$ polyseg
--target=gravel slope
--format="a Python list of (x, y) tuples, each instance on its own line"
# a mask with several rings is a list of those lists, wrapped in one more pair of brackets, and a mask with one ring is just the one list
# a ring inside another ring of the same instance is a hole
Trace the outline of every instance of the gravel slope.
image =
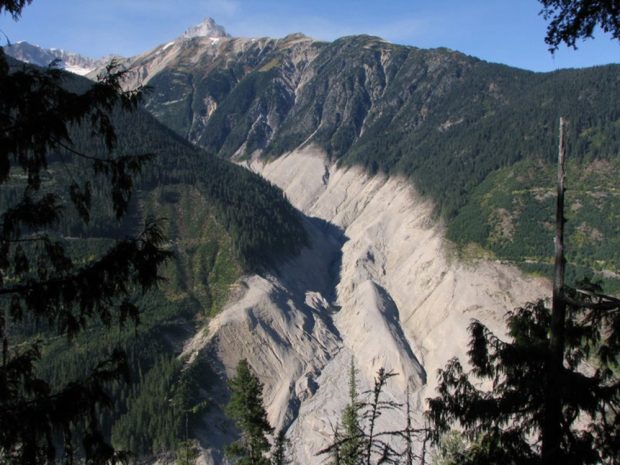
[[(461, 262), (445, 240), (443, 226), (432, 219), (432, 204), (420, 198), (405, 180), (380, 176), (370, 177), (357, 168), (340, 169), (330, 164), (322, 153), (312, 148), (288, 154), (266, 164), (256, 159), (247, 166), (282, 188), (293, 205), (307, 215), (306, 223), (313, 246), (271, 275), (245, 277), (227, 308), (187, 345), (185, 351), (193, 360), (204, 356), (215, 366), (220, 366), (220, 378), (230, 375), (239, 359), (246, 357), (265, 385), (265, 397), (270, 421), (278, 428), (286, 428), (297, 463), (318, 464), (324, 460), (314, 454), (326, 445), (346, 400), (348, 366), (352, 356), (359, 369), (360, 390), (369, 388), (378, 368), (384, 367), (400, 374), (391, 380), (385, 396), (402, 402), (409, 387), (419, 422), (425, 398), (433, 394), (436, 383), (436, 372), (452, 356), (463, 356), (467, 346), (467, 327), (472, 318), (480, 319), (501, 335), (505, 312), (525, 302), (548, 294), (548, 283), (523, 276), (516, 268), (492, 261)], [(229, 439), (233, 431), (216, 421), (212, 411), (206, 418), (202, 439), (205, 446)], [(398, 411), (382, 416), (383, 426), (392, 429), (405, 423)], [(223, 381), (213, 386), (211, 396), (225, 403)], [(204, 454), (201, 460), (218, 462), (217, 454)]]

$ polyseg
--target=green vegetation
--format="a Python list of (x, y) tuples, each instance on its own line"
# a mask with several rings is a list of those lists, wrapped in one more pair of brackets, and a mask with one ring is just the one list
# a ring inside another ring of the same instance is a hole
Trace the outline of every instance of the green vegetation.
[(620, 40), (620, 24), (618, 20), (618, 5), (612, 1), (600, 0), (538, 0), (542, 5), (541, 15), (549, 21), (545, 41), (549, 46), (552, 53), (556, 51), (562, 43), (576, 49), (576, 43), (584, 39), (592, 38), (595, 30), (598, 34), (599, 27), (604, 33), (610, 34), (614, 39)]
[(472, 447), (468, 445), (462, 435), (455, 431), (451, 431), (441, 437), (437, 444), (434, 452), (431, 456), (431, 465), (462, 465), (471, 462), (472, 458), (468, 456), (468, 449)]
[[(539, 464), (544, 463), (615, 464), (619, 455), (618, 416), (620, 386), (617, 375), (618, 365), (620, 316), (617, 300), (601, 301), (596, 295), (601, 289), (592, 286), (592, 298), (566, 289), (570, 302), (567, 306), (562, 338), (560, 369), (556, 376), (551, 370), (553, 345), (551, 311), (540, 301), (515, 310), (507, 318), (508, 338), (502, 340), (477, 320), (471, 323), (468, 357), (471, 370), (467, 371), (455, 357), (438, 373), (437, 397), (430, 399), (428, 416), (432, 423), (436, 441), (451, 430), (462, 431), (466, 440), (456, 442), (464, 448), (456, 455), (454, 440), (444, 445), (443, 463), (478, 464)], [(549, 412), (549, 399), (560, 404), (559, 417), (555, 421)], [(544, 433), (552, 428), (558, 429), (557, 449), (550, 449), (551, 436)]]
[(357, 373), (353, 359), (351, 357), (349, 379), (349, 401), (342, 413), (341, 418), (342, 431), (341, 435), (350, 439), (342, 444), (339, 448), (338, 453), (338, 461), (343, 465), (355, 465), (364, 452), (365, 448), (362, 431), (360, 425), (360, 410), (362, 405), (358, 398), (359, 395), (356, 381)]
[[(281, 190), (245, 169), (204, 153), (159, 123), (144, 111), (129, 116), (118, 113), (114, 115), (118, 136), (118, 151), (131, 150), (156, 154), (153, 161), (147, 166), (136, 187), (140, 198), (155, 189), (166, 186), (192, 186), (195, 190), (193, 197), (188, 197), (185, 204), (179, 204), (175, 208), (184, 207), (184, 215), (188, 218), (196, 217), (203, 218), (206, 213), (197, 209), (207, 206), (215, 221), (219, 223), (231, 238), (233, 252), (245, 271), (251, 271), (275, 265), (280, 260), (295, 254), (306, 244), (306, 236), (298, 214), (285, 198)], [(88, 136), (88, 131), (77, 129), (73, 140), (78, 148), (88, 148), (95, 152), (98, 148)], [(109, 228), (116, 227), (115, 234), (121, 234), (135, 226), (127, 222), (114, 226), (114, 221), (108, 221), (107, 212), (101, 211), (101, 220), (94, 219), (94, 225), (102, 224)], [(133, 219), (138, 219), (145, 214), (141, 202), (136, 200)], [(96, 236), (99, 231), (90, 229), (71, 232), (82, 237)], [(164, 195), (165, 202), (175, 203), (176, 194)], [(203, 199), (193, 206), (197, 195)], [(59, 172), (62, 166), (57, 166)]]
[[(467, 247), (471, 243), (480, 244), (500, 259), (515, 263), (528, 271), (550, 276), (552, 263), (555, 213), (555, 191), (552, 186), (556, 168), (550, 163), (532, 160), (524, 160), (510, 167), (496, 171), (475, 188), (469, 201), (450, 224), (447, 236), (462, 247)], [(617, 174), (620, 170), (620, 157), (607, 160), (574, 161), (568, 164), (566, 200), (568, 221), (566, 225), (568, 272), (567, 279), (571, 282), (586, 276), (601, 280), (610, 292), (615, 293), (620, 289), (620, 277), (605, 270), (620, 270), (620, 192), (617, 185)]]
[[(161, 290), (147, 294), (135, 303), (143, 310), (140, 314), (140, 324), (135, 327), (120, 327), (109, 330), (101, 325), (93, 325), (70, 342), (62, 338), (52, 339), (45, 345), (38, 370), (40, 376), (50, 379), (54, 387), (60, 386), (68, 380), (83, 378), (102, 356), (115, 348), (121, 348), (127, 354), (130, 383), (118, 382), (111, 385), (110, 396), (115, 401), (112, 410), (99, 413), (105, 436), (111, 437), (113, 445), (122, 450), (129, 450), (141, 457), (146, 454), (175, 451), (182, 436), (183, 412), (189, 408), (196, 393), (195, 380), (192, 373), (182, 370), (183, 364), (175, 355), (183, 336), (189, 335), (195, 323), (192, 318), (201, 311), (200, 304), (186, 297), (183, 301), (171, 301)], [(44, 330), (38, 335), (43, 338), (47, 335)]]
[(190, 298), (198, 304), (204, 316), (214, 316), (226, 302), (229, 289), (242, 273), (243, 268), (234, 250), (232, 239), (217, 219), (212, 207), (196, 188), (186, 185), (174, 185), (154, 189), (144, 200), (145, 211), (155, 212), (167, 219), (165, 230), (173, 240), (174, 260), (164, 269), (168, 284), (164, 287), (167, 298), (174, 303)]
[(226, 446), (225, 451), (228, 458), (241, 465), (287, 465), (291, 463), (288, 456), (289, 441), (286, 437), (285, 430), (281, 430), (276, 433), (268, 421), (263, 401), (263, 386), (259, 379), (252, 371), (246, 359), (241, 359), (236, 368), (236, 375), (229, 380), (229, 385), (231, 397), (225, 408), (225, 413), (235, 424), (240, 434), (238, 439)]
[(289, 445), (290, 445), (288, 439), (286, 439), (284, 431), (280, 431), (275, 435), (271, 461), (271, 465), (290, 465), (291, 463), (288, 457), (288, 453), (287, 453)]
[(205, 125), (204, 132), (197, 142), (212, 153), (232, 155), (243, 147), (242, 155), (248, 155), (257, 150), (263, 150), (271, 134), (272, 130), (266, 121), (267, 114), (279, 119), (288, 112), (293, 103), (293, 99), (283, 88), (282, 84), (276, 78), (279, 72), (277, 67), (268, 62), (265, 68), (250, 73), (242, 78), (231, 90)]
[[(145, 295), (135, 304), (145, 310), (140, 315), (140, 325), (135, 329), (122, 329), (108, 334), (102, 326), (96, 325), (72, 344), (57, 340), (47, 347), (39, 368), (60, 382), (84, 375), (102, 353), (119, 345), (129, 354), (130, 385), (115, 384), (110, 395), (114, 400), (114, 415), (102, 416), (106, 434), (117, 448), (130, 450), (140, 456), (175, 451), (180, 455), (185, 453), (183, 420), (195, 402), (200, 383), (204, 383), (199, 374), (185, 368), (183, 360), (177, 358), (181, 342), (220, 310), (227, 300), (231, 286), (244, 272), (274, 265), (282, 258), (294, 253), (304, 244), (305, 234), (296, 213), (279, 190), (245, 170), (202, 153), (143, 113), (135, 114), (128, 120), (120, 113), (115, 115), (118, 129), (119, 147), (156, 153), (156, 157), (140, 178), (126, 218), (118, 223), (103, 205), (95, 205), (88, 225), (80, 225), (69, 214), (63, 223), (72, 252), (94, 257), (109, 245), (113, 238), (122, 237), (137, 228), (144, 218), (154, 215), (164, 219), (162, 226), (169, 239), (173, 258), (161, 271), (166, 280), (160, 292)], [(75, 146), (94, 147), (80, 128), (76, 129)], [(49, 167), (52, 173), (63, 176), (59, 161)]]
[[(554, 135), (559, 114), (566, 116), (571, 123), (574, 132), (569, 141), (572, 157), (578, 160), (615, 158), (620, 151), (620, 129), (615, 122), (620, 116), (617, 110), (620, 101), (607, 92), (617, 87), (618, 66), (539, 75), (481, 62), (472, 62), (464, 66), (446, 55), (445, 68), (437, 78), (445, 82), (445, 91), (419, 101), (415, 92), (406, 107), (392, 110), (394, 119), (386, 121), (387, 127), (377, 120), (377, 127), (367, 129), (343, 159), (348, 163), (361, 163), (369, 169), (404, 175), (411, 178), (422, 194), (431, 195), (446, 218), (452, 219), (466, 203), (476, 187), (496, 170), (510, 166), (523, 159), (549, 161), (555, 157)], [(607, 137), (598, 147), (575, 136), (593, 125), (599, 128)], [(462, 73), (459, 80), (452, 80), (443, 73)], [(423, 110), (428, 113), (423, 119), (410, 121)], [(583, 98), (578, 104), (573, 100), (581, 94)]]
[[(165, 249), (165, 240), (157, 223), (148, 219), (121, 239), (110, 238), (100, 251), (101, 244), (93, 242), (97, 253), (81, 255), (59, 231), (72, 220), (87, 224), (93, 212), (93, 184), (97, 185), (95, 199), (114, 221), (119, 222), (128, 216), (134, 180), (150, 157), (145, 154), (116, 152), (116, 134), (110, 123), (109, 110), (116, 107), (125, 111), (136, 110), (140, 94), (121, 92), (120, 75), (111, 64), (103, 80), (79, 92), (73, 92), (64, 86), (63, 74), (57, 70), (22, 67), (7, 59), (0, 47), (0, 225), (0, 337), (3, 346), (0, 368), (0, 454), (2, 463), (28, 465), (59, 462), (73, 463), (76, 459), (95, 464), (111, 463), (126, 457), (111, 446), (105, 433), (106, 421), (104, 417), (112, 403), (109, 391), (128, 376), (130, 370), (127, 352), (114, 345), (102, 344), (83, 366), (74, 365), (46, 371), (44, 351), (52, 353), (55, 344), (65, 344), (93, 334), (90, 329), (96, 324), (103, 336), (110, 336), (113, 324), (123, 329), (130, 320), (136, 324), (140, 316), (135, 296), (156, 292), (160, 281), (159, 268), (172, 255)], [(70, 127), (85, 124), (93, 139), (101, 139), (102, 153), (79, 152), (71, 147)], [(0, 1), (0, 14), (8, 11), (16, 18), (28, 1)], [(92, 169), (92, 177), (72, 177), (70, 167), (81, 165)], [(66, 175), (50, 169), (61, 150), (68, 152), (62, 160)], [(71, 354), (78, 364), (82, 354), (78, 349)]]
[(265, 457), (270, 448), (268, 437), (274, 431), (268, 421), (262, 398), (263, 385), (251, 370), (247, 361), (243, 358), (237, 365), (235, 376), (229, 380), (229, 386), (231, 393), (231, 398), (226, 407), (226, 415), (233, 420), (241, 433), (241, 438), (226, 447), (226, 454), (240, 465), (269, 465), (269, 460)]
[[(161, 270), (161, 289), (131, 298), (132, 315), (141, 320), (138, 326), (109, 329), (109, 316), (88, 323), (72, 341), (56, 337), (51, 323), (27, 316), (18, 326), (11, 326), (12, 336), (21, 341), (43, 340), (41, 358), (36, 368), (37, 376), (50, 380), (51, 389), (59, 389), (70, 381), (86, 378), (105, 355), (120, 349), (127, 354), (126, 372), (130, 382), (113, 381), (106, 392), (114, 408), (96, 410), (103, 436), (117, 448), (132, 450), (138, 457), (176, 450), (179, 457), (187, 452), (184, 419), (191, 429), (203, 375), (185, 365), (185, 360), (178, 358), (182, 342), (219, 311), (227, 300), (231, 286), (243, 273), (271, 267), (298, 251), (307, 240), (298, 215), (279, 190), (248, 171), (202, 152), (159, 123), (143, 110), (128, 115), (116, 108), (111, 115), (115, 133), (115, 147), (109, 155), (105, 141), (94, 137), (87, 126), (72, 126), (69, 133), (72, 145), (57, 148), (49, 154), (49, 164), (41, 173), (42, 194), (60, 194), (64, 214), (50, 236), (76, 264), (89, 264), (104, 254), (117, 241), (139, 233), (147, 217), (163, 218), (158, 224), (168, 238), (167, 249), (173, 256)], [(114, 157), (126, 153), (151, 153), (151, 158), (139, 177), (127, 178), (120, 170), (107, 172), (126, 188), (133, 188), (131, 198), (99, 181), (93, 173), (106, 168), (72, 156), (74, 150), (84, 152), (94, 157)], [(10, 205), (18, 200), (27, 177), (15, 170), (0, 188), (0, 203)], [(61, 188), (78, 179), (77, 208), (73, 208)], [(66, 78), (63, 84), (81, 93), (89, 88), (82, 79)], [(126, 214), (119, 219), (113, 204), (98, 199), (126, 200)], [(81, 220), (87, 197), (92, 198), (87, 223)], [(28, 257), (37, 251), (25, 242), (19, 252)], [(78, 431), (84, 431), (85, 425), (78, 425)]]
[[(551, 242), (545, 228), (549, 202), (542, 195), (555, 177), (550, 165), (555, 158), (557, 124), (560, 114), (569, 120), (568, 143), (571, 167), (569, 182), (576, 204), (584, 205), (570, 220), (573, 275), (591, 274), (603, 279), (608, 289), (620, 289), (612, 272), (618, 270), (617, 197), (613, 178), (620, 155), (620, 66), (613, 65), (548, 73), (535, 73), (486, 62), (446, 49), (425, 50), (388, 44), (373, 37), (356, 35), (331, 42), (306, 44), (308, 54), (318, 55), (310, 63), (292, 64), (291, 49), (266, 41), (260, 54), (253, 45), (230, 61), (205, 62), (190, 70), (186, 65), (160, 73), (151, 82), (155, 87), (154, 97), (149, 100), (149, 110), (180, 133), (223, 158), (244, 158), (258, 150), (266, 157), (276, 157), (305, 144), (315, 144), (341, 165), (362, 165), (368, 172), (401, 175), (411, 179), (419, 192), (435, 201), (438, 214), (448, 222), (450, 238), (461, 246), (475, 242), (503, 260), (509, 260), (532, 272), (546, 273)], [(167, 114), (177, 103), (167, 104), (184, 98), (192, 101), (189, 118), (185, 109)], [(300, 74), (305, 82), (299, 89), (288, 88), (286, 83)], [(186, 73), (184, 91), (174, 87), (180, 79), (175, 73)], [(600, 198), (592, 197), (590, 185)], [(206, 101), (212, 103), (208, 114)]]
[[(359, 400), (360, 396), (356, 384), (356, 371), (353, 360), (351, 360), (349, 382), (349, 402), (342, 412), (342, 425), (337, 425), (329, 444), (317, 453), (317, 455), (328, 455), (330, 465), (363, 465), (386, 464), (397, 465), (402, 463), (413, 465), (417, 462), (421, 464), (425, 464), (428, 433), (427, 428), (415, 428), (412, 421), (408, 393), (406, 407), (392, 400), (385, 400), (383, 393), (388, 380), (396, 374), (383, 368), (378, 369), (373, 388), (363, 394), (364, 400)], [(387, 431), (379, 428), (378, 421), (381, 416), (391, 410), (398, 410), (405, 414), (405, 426), (400, 430), (394, 425)], [(417, 446), (421, 446), (421, 454), (416, 453)]]

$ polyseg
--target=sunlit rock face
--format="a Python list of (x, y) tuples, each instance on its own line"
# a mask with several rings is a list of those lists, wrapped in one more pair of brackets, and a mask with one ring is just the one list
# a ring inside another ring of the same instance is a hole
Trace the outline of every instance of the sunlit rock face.
[[(546, 292), (545, 282), (525, 277), (516, 268), (491, 261), (461, 262), (451, 251), (444, 237), (442, 224), (434, 219), (432, 204), (418, 196), (411, 184), (402, 179), (368, 175), (358, 168), (337, 168), (321, 151), (310, 147), (266, 163), (254, 158), (245, 164), (282, 188), (290, 201), (306, 215), (306, 224), (312, 245), (273, 273), (244, 277), (226, 309), (185, 347), (192, 361), (203, 359), (220, 369), (221, 380), (232, 374), (238, 361), (245, 357), (264, 384), (265, 403), (271, 424), (286, 430), (298, 463), (320, 464), (325, 458), (315, 454), (328, 444), (346, 401), (349, 365), (352, 358), (358, 369), (359, 391), (369, 390), (379, 367), (398, 373), (385, 389), (385, 399), (403, 403), (408, 390), (413, 404), (415, 421), (421, 424), (426, 397), (432, 395), (436, 384), (435, 372), (454, 356), (464, 357), (467, 346), (467, 325), (477, 318), (502, 335), (505, 312)], [(202, 443), (205, 447), (203, 458), (218, 462), (214, 438), (221, 438), (221, 431), (212, 426), (215, 409), (205, 416)], [(379, 427), (392, 431), (404, 425), (403, 411), (393, 410), (382, 415)], [(224, 381), (210, 391), (214, 398), (225, 402)]]

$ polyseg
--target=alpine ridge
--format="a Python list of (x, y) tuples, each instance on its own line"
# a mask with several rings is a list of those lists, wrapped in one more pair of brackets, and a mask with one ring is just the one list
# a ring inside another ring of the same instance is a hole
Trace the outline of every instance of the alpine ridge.
[[(282, 38), (182, 37), (124, 62), (129, 74), (128, 87), (146, 83), (153, 88), (145, 106), (155, 117), (185, 138), (212, 153), (247, 167), (281, 188), (291, 203), (305, 215), (304, 224), (311, 244), (300, 253), (272, 270), (244, 276), (236, 283), (223, 310), (186, 342), (180, 358), (189, 366), (204, 367), (205, 396), (211, 404), (193, 430), (206, 463), (222, 463), (222, 447), (236, 436), (221, 412), (227, 400), (226, 381), (241, 358), (246, 358), (265, 386), (264, 397), (270, 423), (289, 437), (297, 463), (318, 464), (324, 460), (315, 453), (325, 446), (346, 402), (343, 376), (352, 356), (360, 370), (360, 391), (370, 388), (378, 367), (398, 372), (386, 392), (388, 398), (401, 403), (408, 388), (412, 393), (418, 426), (422, 424), (426, 398), (433, 394), (436, 373), (451, 357), (463, 355), (468, 343), (466, 329), (473, 318), (482, 321), (497, 334), (503, 334), (505, 312), (548, 294), (550, 286), (544, 278), (524, 274), (512, 262), (524, 268), (536, 263), (542, 271), (552, 242), (545, 215), (532, 225), (531, 211), (548, 212), (552, 208), (542, 173), (547, 172), (556, 147), (553, 131), (559, 111), (573, 119), (574, 171), (583, 165), (594, 187), (575, 195), (572, 202), (586, 204), (594, 188), (599, 211), (620, 211), (600, 166), (618, 163), (617, 127), (620, 80), (617, 66), (546, 73), (534, 73), (493, 64), (446, 49), (425, 50), (395, 45), (372, 36), (351, 36), (327, 44), (297, 33)], [(615, 228), (602, 217), (594, 219), (575, 207), (574, 227), (584, 224), (603, 232)], [(381, 426), (392, 430), (405, 421), (394, 411), (381, 417)], [(493, 195), (499, 186), (515, 186), (511, 193)], [(582, 249), (584, 256), (606, 253), (600, 249)], [(606, 255), (606, 270), (617, 265)], [(609, 135), (592, 144), (594, 134)], [(581, 262), (595, 272), (593, 260)], [(530, 234), (540, 239), (525, 246)]]
[(96, 70), (104, 67), (112, 60), (121, 58), (112, 55), (96, 59), (80, 55), (76, 53), (54, 48), (46, 49), (29, 43), (25, 41), (21, 41), (3, 47), (6, 54), (20, 61), (43, 67), (47, 67), (53, 65), (61, 69), (80, 75), (86, 75)]
[[(578, 181), (570, 195), (576, 218), (567, 224), (569, 236), (574, 238), (569, 261), (576, 267), (568, 272), (574, 277), (587, 272), (607, 281), (606, 287), (619, 288), (619, 283), (608, 279), (620, 265), (618, 228), (593, 211), (620, 211), (616, 197), (604, 194), (615, 187), (609, 174), (618, 163), (620, 132), (620, 74), (616, 65), (541, 74), (485, 62), (448, 49), (427, 50), (395, 45), (373, 36), (348, 36), (329, 43), (316, 41), (299, 33), (279, 39), (197, 38), (191, 41), (178, 40), (126, 61), (130, 76), (128, 87), (146, 83), (155, 89), (146, 102), (147, 110), (181, 136), (223, 158), (242, 161), (257, 155), (272, 158), (304, 147), (315, 146), (342, 165), (363, 167), (370, 174), (400, 175), (411, 181), (420, 194), (434, 201), (436, 214), (446, 220), (447, 238), (472, 252), (471, 244), (481, 246), (493, 255), (538, 273), (549, 273), (548, 259), (553, 250), (547, 222), (553, 215), (547, 182), (555, 152), (555, 131), (560, 113), (572, 122), (567, 141), (574, 149), (568, 163)], [(594, 241), (582, 241), (585, 231), (592, 231)], [(593, 188), (599, 192), (595, 200), (590, 194)], [(512, 202), (512, 192), (517, 193), (519, 200)], [(511, 192), (498, 192), (503, 186)]]
[[(388, 399), (400, 403), (410, 391), (416, 425), (422, 425), (426, 398), (434, 394), (437, 370), (467, 350), (467, 327), (476, 318), (501, 337), (507, 311), (550, 294), (548, 275), (552, 244), (552, 191), (549, 176), (556, 148), (555, 127), (560, 113), (571, 120), (569, 177), (575, 181), (567, 203), (572, 215), (566, 229), (571, 246), (572, 279), (584, 272), (618, 286), (620, 263), (620, 200), (616, 188), (620, 159), (620, 65), (540, 74), (486, 62), (449, 49), (426, 50), (389, 43), (380, 38), (360, 34), (325, 43), (297, 33), (281, 38), (233, 38), (210, 17), (172, 41), (120, 62), (127, 70), (126, 87), (151, 86), (143, 108), (169, 129), (168, 137), (192, 155), (168, 156), (136, 207), (169, 214), (178, 255), (171, 273), (173, 284), (165, 290), (169, 320), (148, 329), (166, 342), (180, 380), (190, 380), (192, 404), (204, 406), (193, 414), (186, 433), (197, 445), (199, 465), (226, 464), (223, 450), (239, 433), (222, 412), (229, 397), (227, 382), (239, 361), (245, 358), (262, 383), (269, 422), (289, 439), (294, 462), (315, 465), (325, 462), (315, 454), (326, 445), (346, 403), (346, 377), (352, 357), (359, 370), (359, 391), (369, 390), (379, 367), (397, 372), (385, 391)], [(243, 267), (229, 258), (245, 239), (262, 265)], [(404, 424), (401, 412), (390, 411), (380, 417), (379, 428), (395, 429)], [(116, 438), (131, 434), (133, 424), (127, 421)], [(154, 460), (156, 451), (146, 448), (145, 459)], [(272, 211), (265, 198), (278, 204), (278, 212)], [(182, 325), (172, 324), (178, 311)]]

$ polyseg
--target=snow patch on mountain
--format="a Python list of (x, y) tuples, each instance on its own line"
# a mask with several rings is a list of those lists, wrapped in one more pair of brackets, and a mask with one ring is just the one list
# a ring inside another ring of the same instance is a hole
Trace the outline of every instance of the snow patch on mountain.
[(43, 67), (53, 66), (80, 75), (86, 75), (99, 68), (105, 67), (110, 61), (119, 57), (110, 55), (97, 59), (83, 56), (79, 54), (61, 49), (55, 48), (46, 49), (37, 45), (31, 44), (25, 41), (21, 41), (3, 47), (6, 54), (21, 61)]

